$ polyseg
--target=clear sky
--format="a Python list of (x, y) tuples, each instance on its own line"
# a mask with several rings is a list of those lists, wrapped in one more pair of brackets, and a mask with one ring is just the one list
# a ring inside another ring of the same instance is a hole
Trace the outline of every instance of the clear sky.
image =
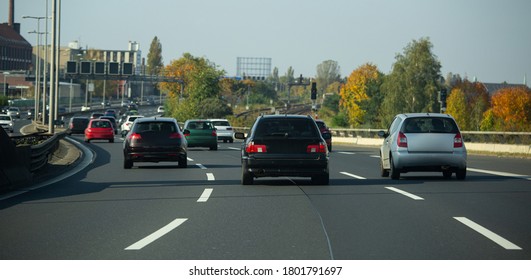
[[(410, 42), (427, 36), (434, 46), (433, 51), (441, 62), (443, 76), (450, 72), (485, 82), (496, 82), (523, 83), (524, 75), (528, 75), (528, 86), (531, 78), (531, 1), (527, 0), (223, 0), (125, 0), (62, 0), (62, 21), (61, 44), (66, 45), (71, 41), (78, 40), (83, 47), (118, 50), (127, 49), (129, 40), (139, 42), (143, 57), (147, 56), (152, 39), (156, 36), (160, 39), (163, 49), (163, 59), (166, 64), (188, 52), (195, 56), (205, 57), (226, 71), (228, 75), (236, 75), (236, 57), (270, 57), (282, 76), (291, 65), (296, 75), (315, 76), (317, 65), (326, 60), (335, 60), (340, 64), (342, 76), (348, 76), (354, 69), (367, 62), (377, 65), (382, 72), (388, 74), (391, 70), (397, 53), (401, 53)], [(36, 16), (45, 16), (46, 0), (15, 0), (15, 21), (20, 23), (23, 36), (32, 44), (36, 43), (35, 35), (27, 33), (37, 28), (36, 20), (22, 19), (23, 15)], [(0, 0), (0, 22), (8, 22), (8, 0)]]

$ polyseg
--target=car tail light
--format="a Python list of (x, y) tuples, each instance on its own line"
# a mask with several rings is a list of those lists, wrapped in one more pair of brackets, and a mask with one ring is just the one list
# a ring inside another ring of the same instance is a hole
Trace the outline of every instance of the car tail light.
[(212, 132), (212, 136), (217, 136), (217, 133), (214, 129)]
[(267, 151), (266, 145), (260, 145), (256, 144), (253, 142), (252, 142), (248, 144), (247, 145), (245, 149), (247, 153), (266, 153)]
[(405, 147), (407, 148), (408, 146), (407, 142), (407, 138), (404, 133), (400, 132), (399, 132), (397, 140), (397, 143), (398, 147)]
[(307, 146), (307, 153), (325, 153), (327, 152), (327, 148), (325, 143), (321, 143), (317, 144), (311, 144)]
[(454, 138), (454, 148), (459, 148), (463, 147), (463, 141), (460, 133), (457, 133), (455, 137)]
[(137, 133), (131, 133), (129, 137), (130, 140), (133, 141), (138, 141), (142, 139), (141, 135)]
[(181, 134), (174, 132), (175, 133), (171, 133), (169, 136), (170, 139), (181, 139)]
[(232, 130), (232, 127), (227, 127), (226, 130)]

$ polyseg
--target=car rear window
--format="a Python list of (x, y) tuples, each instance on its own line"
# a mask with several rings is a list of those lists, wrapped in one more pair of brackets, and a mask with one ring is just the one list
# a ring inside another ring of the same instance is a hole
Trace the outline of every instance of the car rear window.
[(196, 122), (189, 122), (187, 126), (188, 129), (207, 130), (209, 130), (213, 129), (213, 126), (211, 122), (202, 122), (198, 121)]
[(111, 123), (108, 121), (93, 121), (91, 125), (92, 128), (107, 128), (111, 127)]
[(428, 117), (422, 117), (420, 118), (409, 118), (405, 120), (402, 130), (405, 133), (458, 133), (458, 128), (455, 122), (450, 118)]
[(308, 119), (288, 118), (284, 118), (280, 119), (270, 119), (259, 122), (255, 132), (256, 137), (272, 137), (276, 136), (301, 137), (316, 137), (318, 132), (317, 131), (313, 121)]
[(214, 121), (212, 122), (214, 126), (230, 126), (229, 122), (227, 121)]
[(172, 133), (177, 132), (177, 128), (175, 124), (170, 122), (140, 122), (142, 123), (137, 123), (137, 124), (134, 129), (136, 133), (140, 133), (149, 131), (153, 132), (157, 132)]

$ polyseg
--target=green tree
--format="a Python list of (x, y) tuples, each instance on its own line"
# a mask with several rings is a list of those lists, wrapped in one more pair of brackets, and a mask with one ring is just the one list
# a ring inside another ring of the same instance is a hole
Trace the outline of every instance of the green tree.
[[(169, 93), (166, 106), (168, 110), (168, 115), (182, 121), (192, 118), (213, 117), (225, 117), (218, 114), (230, 111), (226, 101), (221, 98), (221, 84), (219, 78), (224, 75), (223, 71), (217, 70), (211, 62), (204, 58), (195, 57), (188, 53), (184, 53), (182, 58), (173, 61), (167, 66), (165, 70), (167, 74), (177, 77), (184, 81), (185, 87), (181, 97), (181, 85), (178, 83), (161, 83), (161, 88)], [(228, 108), (222, 109), (211, 104), (218, 103), (217, 105)]]
[(469, 130), (467, 111), (467, 106), (466, 102), (465, 95), (461, 89), (455, 88), (451, 92), (447, 99), (447, 108), (446, 113), (447, 113), (453, 116), (459, 126), (461, 130)]
[(338, 81), (340, 78), (340, 69), (339, 65), (337, 61), (330, 60), (326, 60), (317, 66), (317, 71), (316, 78), (317, 88), (319, 92), (324, 93), (328, 86), (334, 82)]
[(146, 74), (151, 75), (158, 75), (163, 68), (164, 67), (162, 55), (162, 46), (157, 36), (155, 36), (152, 41), (150, 47), (149, 52), (147, 58)]
[(442, 79), (440, 72), (441, 65), (437, 58), (432, 52), (433, 47), (428, 38), (423, 38), (418, 41), (415, 40), (404, 49), (404, 54), (398, 54), (391, 73), (387, 76), (382, 86), (382, 90), (385, 95), (380, 112), (382, 117), (383, 125), (387, 126), (391, 122), (393, 117), (398, 113), (409, 112), (439, 112), (439, 105), (437, 98), (439, 83)]

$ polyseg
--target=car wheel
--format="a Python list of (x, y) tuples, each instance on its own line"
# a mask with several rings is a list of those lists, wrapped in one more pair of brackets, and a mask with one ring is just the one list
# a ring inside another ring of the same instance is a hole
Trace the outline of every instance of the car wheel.
[(247, 169), (246, 165), (244, 164), (242, 164), (242, 171), (241, 184), (244, 185), (253, 185), (254, 181), (254, 179), (252, 175)]
[(391, 179), (396, 180), (398, 180), (400, 177), (400, 170), (396, 169), (394, 165), (392, 157), (389, 158), (390, 164), (390, 171)]
[(211, 146), (210, 149), (211, 150), (218, 150), (218, 148), (217, 143), (215, 146)]
[(178, 162), (178, 167), (181, 168), (187, 168), (187, 156), (183, 156), (185, 157), (179, 159)]
[(327, 174), (323, 174), (316, 176), (312, 176), (311, 180), (313, 185), (329, 185), (329, 173), (325, 173)]
[(235, 141), (232, 139), (230, 139), (229, 142), (232, 143)]
[(385, 169), (383, 165), (383, 160), (381, 157), (380, 161), (380, 165), (381, 177), (389, 177), (389, 170)]
[(332, 145), (331, 143), (328, 147), (328, 151), (331, 152), (332, 152)]
[(90, 143), (90, 139), (85, 138), (84, 140), (86, 143)]
[(224, 138), (223, 143), (227, 143), (227, 140), (225, 139)]
[(123, 165), (124, 169), (131, 169), (133, 166), (133, 162), (130, 160), (124, 158), (124, 160)]
[(443, 177), (446, 179), (450, 179), (452, 176), (452, 171), (443, 171)]
[(456, 176), (458, 180), (465, 180), (466, 176), (467, 169), (465, 168), (463, 169), (458, 169), (456, 173)]
[(110, 143), (114, 143), (114, 138), (110, 139), (109, 140)]

